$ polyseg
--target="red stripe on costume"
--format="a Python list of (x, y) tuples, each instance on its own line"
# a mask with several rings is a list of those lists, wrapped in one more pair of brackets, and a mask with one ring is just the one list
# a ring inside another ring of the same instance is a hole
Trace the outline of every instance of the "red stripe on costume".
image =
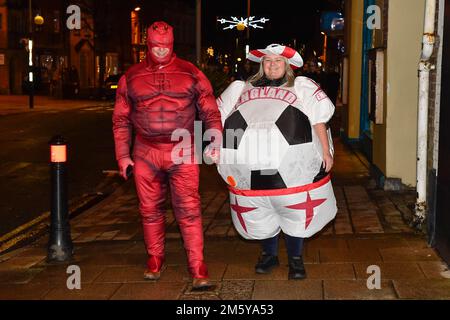
[(302, 186), (290, 188), (277, 189), (265, 190), (242, 190), (238, 189), (228, 186), (229, 191), (234, 194), (237, 195), (250, 197), (265, 196), (278, 196), (289, 195), (313, 190), (318, 188), (328, 183), (331, 179), (331, 175), (329, 173), (326, 177), (317, 182)]
[(320, 85), (316, 82), (310, 78), (307, 78), (307, 79), (320, 89)]
[(291, 48), (286, 46), (282, 53), (280, 54), (283, 56), (289, 59), (293, 57), (294, 57), (294, 56), (296, 52), (295, 50)]
[(253, 50), (249, 52), (251, 53), (249, 54), (251, 54), (259, 58), (265, 56), (263, 55), (266, 55), (258, 50)]
[(323, 90), (319, 87), (317, 89), (313, 94), (313, 96), (319, 92)]

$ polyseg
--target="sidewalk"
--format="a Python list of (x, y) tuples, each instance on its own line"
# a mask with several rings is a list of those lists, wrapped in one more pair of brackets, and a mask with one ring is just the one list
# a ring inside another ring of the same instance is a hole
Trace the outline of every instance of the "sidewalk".
[[(45, 262), (47, 237), (43, 238), (32, 246), (20, 249), (0, 257), (0, 299), (110, 299), (187, 300), (210, 299), (214, 300), (255, 299), (269, 300), (378, 299), (450, 299), (450, 272), (432, 248), (428, 248), (425, 236), (414, 233), (404, 222), (404, 217), (412, 214), (408, 205), (414, 202), (414, 192), (387, 192), (376, 189), (375, 184), (369, 177), (368, 170), (358, 157), (337, 140), (336, 145), (336, 165), (334, 169), (334, 186), (339, 209), (336, 220), (318, 235), (306, 241), (304, 256), (308, 279), (301, 281), (287, 281), (287, 259), (282, 240), (280, 251), (281, 266), (268, 275), (258, 275), (254, 273), (254, 266), (259, 253), (259, 244), (254, 241), (246, 241), (237, 236), (230, 219), (228, 195), (223, 185), (212, 188), (204, 188), (201, 192), (205, 238), (205, 256), (212, 279), (216, 285), (215, 290), (204, 292), (192, 292), (190, 279), (186, 269), (186, 257), (174, 217), (169, 208), (167, 217), (166, 268), (158, 282), (145, 281), (142, 276), (146, 260), (143, 237), (137, 208), (138, 204), (132, 180), (126, 183), (110, 197), (71, 221), (72, 238), (75, 246), (74, 261), (63, 265), (50, 265)], [(81, 290), (68, 290), (65, 284), (69, 276), (66, 272), (67, 266), (74, 264), (81, 268)], [(372, 265), (379, 266), (381, 271), (381, 289), (369, 290), (367, 286), (367, 268)], [(207, 172), (213, 172), (209, 166)]]
[(113, 101), (88, 100), (77, 100), (57, 99), (46, 96), (34, 96), (34, 109), (29, 109), (29, 96), (23, 95), (0, 95), (0, 116), (25, 113), (46, 111), (47, 112), (74, 110), (96, 106), (109, 107), (113, 106)]

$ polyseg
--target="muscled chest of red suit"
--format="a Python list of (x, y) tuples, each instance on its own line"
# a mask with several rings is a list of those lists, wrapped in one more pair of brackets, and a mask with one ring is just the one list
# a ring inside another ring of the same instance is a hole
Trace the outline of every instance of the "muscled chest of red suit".
[(186, 129), (193, 132), (196, 109), (196, 103), (197, 93), (195, 89), (196, 79), (193, 75), (177, 67), (176, 63), (172, 63), (171, 65), (160, 70), (154, 70), (150, 68), (143, 68), (127, 75), (127, 81), (128, 97), (132, 104), (133, 109), (132, 114), (132, 120), (138, 134), (148, 137), (163, 135), (168, 137), (176, 129)]

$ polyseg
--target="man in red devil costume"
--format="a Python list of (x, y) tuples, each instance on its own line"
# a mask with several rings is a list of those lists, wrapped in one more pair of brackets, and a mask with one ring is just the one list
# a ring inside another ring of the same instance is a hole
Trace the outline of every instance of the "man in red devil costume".
[[(189, 163), (175, 164), (172, 158), (172, 151), (179, 141), (172, 141), (171, 136), (175, 129), (186, 129), (193, 135), (195, 115), (197, 110), (200, 118), (205, 124), (206, 129), (222, 130), (220, 114), (209, 82), (205, 75), (192, 64), (177, 57), (173, 52), (173, 28), (165, 22), (156, 22), (148, 28), (148, 52), (145, 60), (131, 67), (119, 81), (113, 117), (113, 123), (116, 157), (121, 175), (126, 179), (128, 166), (133, 166), (137, 192), (140, 202), (139, 206), (143, 224), (144, 238), (148, 255), (147, 268), (143, 274), (146, 279), (157, 280), (160, 276), (164, 261), (165, 223), (165, 211), (164, 207), (168, 184), (170, 186), (173, 209), (183, 238), (188, 260), (189, 271), (193, 278), (193, 289), (209, 287), (208, 272), (203, 257), (203, 235), (200, 200), (198, 191), (199, 177), (199, 167), (195, 162)], [(133, 156), (129, 155), (133, 127), (136, 133)], [(193, 157), (193, 152), (181, 156)]]

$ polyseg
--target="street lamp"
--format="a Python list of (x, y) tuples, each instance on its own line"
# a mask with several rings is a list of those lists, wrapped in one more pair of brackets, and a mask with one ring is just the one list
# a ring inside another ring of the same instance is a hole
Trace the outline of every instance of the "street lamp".
[(37, 14), (34, 18), (34, 22), (35, 24), (40, 26), (41, 25), (44, 23), (44, 18), (39, 14)]

